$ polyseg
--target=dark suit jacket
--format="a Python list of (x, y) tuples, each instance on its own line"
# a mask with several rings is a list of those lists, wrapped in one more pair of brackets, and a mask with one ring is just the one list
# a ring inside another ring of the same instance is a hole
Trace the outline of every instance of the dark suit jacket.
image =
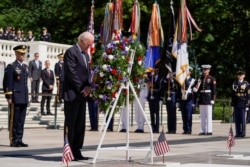
[(55, 80), (54, 79), (54, 74), (52, 70), (50, 70), (50, 76), (46, 68), (44, 70), (43, 68), (41, 75), (43, 83), (42, 84), (42, 89), (43, 91), (47, 91), (51, 90), (49, 89), (49, 85), (54, 85)]
[(29, 63), (29, 77), (32, 77), (34, 81), (35, 80), (39, 80), (41, 77), (42, 65), (42, 63), (43, 62), (39, 61), (39, 68), (37, 68), (37, 64), (36, 66), (35, 60), (31, 60)]
[(82, 98), (83, 96), (81, 92), (82, 92), (85, 86), (89, 86), (89, 73), (90, 71), (89, 66), (89, 57), (87, 54), (86, 57), (87, 63), (88, 65), (86, 66), (83, 56), (76, 45), (75, 45), (68, 49), (67, 49), (64, 55), (64, 70), (65, 74), (64, 79), (64, 100), (67, 101), (71, 101), (77, 98)]
[(61, 82), (65, 81), (64, 80), (64, 63), (58, 62), (55, 64), (54, 70), (57, 81), (58, 80)]

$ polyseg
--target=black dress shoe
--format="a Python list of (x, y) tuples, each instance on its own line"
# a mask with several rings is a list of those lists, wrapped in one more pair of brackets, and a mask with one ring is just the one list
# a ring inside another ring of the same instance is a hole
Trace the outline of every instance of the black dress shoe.
[(50, 112), (47, 112), (47, 115), (55, 115)]
[(199, 135), (205, 135), (205, 133), (199, 133)]
[(210, 132), (205, 135), (212, 135), (212, 133)]
[(90, 157), (79, 156), (77, 157), (76, 158), (75, 156), (74, 161), (84, 160), (88, 160), (89, 158)]
[(107, 129), (107, 132), (113, 132), (113, 129)]
[(126, 132), (126, 129), (122, 129), (118, 132)]
[(41, 115), (46, 115), (45, 112), (41, 112)]
[(135, 132), (136, 133), (144, 133), (144, 130), (140, 129), (136, 129)]
[(19, 147), (19, 144), (17, 143), (12, 143), (11, 142), (10, 147)]
[(28, 147), (28, 144), (22, 143), (24, 142), (20, 142), (18, 143), (20, 147)]
[(183, 132), (182, 134), (187, 134), (187, 132)]
[(187, 134), (192, 134), (192, 132), (187, 132)]
[(88, 131), (98, 131), (98, 129), (92, 128)]

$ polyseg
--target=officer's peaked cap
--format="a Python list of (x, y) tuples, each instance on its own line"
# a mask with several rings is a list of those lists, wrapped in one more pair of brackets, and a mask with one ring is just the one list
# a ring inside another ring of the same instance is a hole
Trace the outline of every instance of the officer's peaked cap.
[(238, 70), (237, 73), (237, 75), (241, 75), (245, 74), (245, 71), (241, 70)]
[(65, 56), (63, 55), (65, 54), (61, 53), (56, 56), (59, 58), (63, 58)]
[(25, 45), (19, 45), (15, 47), (12, 49), (16, 52), (22, 53), (26, 53), (27, 46)]
[(212, 66), (208, 64), (205, 64), (200, 66), (204, 69), (210, 69)]

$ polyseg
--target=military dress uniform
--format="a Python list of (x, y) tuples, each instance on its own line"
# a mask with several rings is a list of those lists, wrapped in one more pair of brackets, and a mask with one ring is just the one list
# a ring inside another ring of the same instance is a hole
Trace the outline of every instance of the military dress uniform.
[(171, 134), (175, 134), (176, 132), (176, 112), (176, 104), (178, 100), (179, 95), (178, 94), (179, 86), (177, 82), (174, 79), (171, 73), (169, 73), (165, 81), (165, 89), (167, 89), (166, 94), (166, 101), (167, 119), (167, 125), (168, 131), (167, 133)]
[[(232, 97), (231, 106), (233, 107), (234, 113), (234, 117), (236, 133), (236, 137), (245, 137), (246, 129), (246, 116), (245, 118), (246, 112), (246, 108), (250, 107), (249, 106), (249, 99), (250, 93), (249, 84), (248, 82), (243, 80), (242, 81), (236, 80), (238, 81), (234, 81), (232, 87)], [(242, 71), (238, 71), (237, 73), (238, 75), (242, 75), (246, 73)]]
[[(57, 89), (58, 96), (57, 101), (57, 102), (62, 103), (63, 97), (63, 90), (64, 74), (64, 62), (62, 61), (58, 61), (55, 65), (54, 69), (57, 86), (58, 91)], [(63, 56), (63, 53), (62, 53), (58, 55), (58, 58), (63, 58), (64, 54)]]
[[(198, 98), (198, 102), (200, 113), (201, 124), (200, 133), (199, 135), (212, 135), (212, 130), (213, 132), (212, 125), (212, 108), (216, 98), (216, 81), (214, 77), (208, 74), (207, 76), (202, 75), (198, 81), (195, 88), (194, 89), (195, 93), (197, 90)], [(202, 65), (202, 68), (205, 69), (210, 69), (211, 67), (211, 65)]]
[[(9, 132), (10, 146), (13, 147), (27, 147), (28, 145), (23, 143), (22, 139), (23, 137), (24, 126), (28, 101), (28, 66), (25, 64), (17, 60), (14, 61), (14, 62), (8, 65), (5, 69), (3, 83), (3, 87), (6, 99), (11, 100), (12, 100), (11, 104), (8, 100), (10, 107), (9, 120)], [(17, 54), (25, 54), (26, 52), (27, 46), (23, 45), (21, 45), (14, 47), (14, 52), (20, 52)]]
[[(182, 115), (183, 125), (183, 134), (191, 134), (192, 132), (192, 115), (194, 111), (196, 101), (195, 98), (195, 93), (193, 92), (193, 88), (195, 84), (195, 79), (189, 75), (185, 80), (184, 86), (181, 90), (180, 105), (180, 110)], [(193, 68), (191, 67), (189, 67), (189, 71), (191, 75), (191, 73)]]
[(163, 82), (164, 84), (163, 78), (157, 74), (149, 77), (148, 90), (147, 101), (148, 99), (149, 105), (150, 114), (151, 122), (151, 126), (154, 134), (155, 133), (159, 133), (159, 122), (160, 118), (159, 117), (160, 105), (160, 101), (162, 101), (163, 97)]

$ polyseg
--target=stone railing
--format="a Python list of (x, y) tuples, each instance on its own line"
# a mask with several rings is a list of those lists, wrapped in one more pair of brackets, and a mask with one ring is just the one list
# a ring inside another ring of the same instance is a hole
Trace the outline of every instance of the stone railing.
[(65, 53), (66, 49), (67, 49), (72, 45), (67, 45), (63, 44), (48, 42), (39, 41), (21, 42), (4, 40), (0, 40), (0, 89), (2, 89), (2, 82), (4, 71), (4, 67), (8, 64), (14, 61), (15, 61), (15, 54), (13, 50), (14, 47), (18, 45), (23, 44), (29, 46), (28, 52), (27, 55), (25, 62), (28, 66), (29, 61), (34, 59), (34, 53), (38, 52), (40, 56), (39, 55), (39, 60), (41, 60), (43, 64), (43, 68), (45, 67), (44, 64), (45, 60), (50, 60), (51, 64), (50, 70), (54, 70), (54, 66), (56, 62), (58, 62), (57, 54), (61, 53)]

